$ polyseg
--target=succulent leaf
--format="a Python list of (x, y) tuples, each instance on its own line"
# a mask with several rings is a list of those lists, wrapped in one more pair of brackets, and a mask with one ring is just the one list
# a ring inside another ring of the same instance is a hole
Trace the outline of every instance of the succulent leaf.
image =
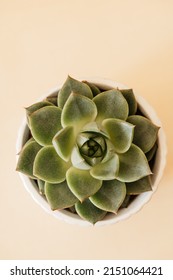
[(129, 115), (135, 115), (137, 110), (137, 102), (132, 89), (122, 89), (120, 90), (127, 102), (129, 107)]
[(94, 178), (102, 180), (111, 180), (116, 178), (119, 170), (119, 159), (117, 155), (115, 153), (111, 158), (106, 161), (101, 162), (91, 168), (90, 173)]
[(62, 114), (61, 120), (62, 124), (63, 127), (70, 126), (74, 126), (77, 131), (78, 131), (86, 124), (95, 120), (97, 114), (97, 110), (96, 106), (92, 100), (82, 95), (76, 94), (77, 93), (72, 93), (69, 97), (63, 109)]
[(77, 145), (75, 145), (72, 151), (71, 157), (71, 161), (73, 166), (79, 169), (85, 170), (89, 170), (91, 167), (85, 160), (81, 155), (81, 154)]
[(55, 134), (62, 128), (61, 125), (61, 109), (55, 106), (46, 106), (36, 111), (29, 116), (29, 120), (31, 132), (34, 138), (39, 144), (43, 146), (52, 145), (52, 140)]
[(125, 198), (126, 194), (126, 188), (125, 183), (121, 182), (117, 180), (112, 180), (110, 181), (103, 181), (102, 187), (100, 188), (98, 192), (89, 198), (92, 203), (97, 207), (103, 210), (115, 213), (116, 214), (119, 208), (123, 202)]
[(152, 146), (151, 150), (149, 150), (146, 154), (147, 160), (150, 161), (152, 160), (156, 152), (158, 147), (157, 143), (155, 143), (153, 147)]
[(44, 100), (46, 101), (43, 101), (35, 103), (32, 105), (24, 109), (26, 109), (26, 112), (27, 116), (31, 115), (31, 114), (40, 109), (47, 106), (54, 106), (51, 102)]
[(63, 108), (71, 93), (72, 92), (74, 92), (78, 94), (83, 95), (91, 99), (93, 98), (92, 92), (89, 86), (85, 83), (84, 83), (72, 78), (73, 77), (68, 76), (68, 77), (58, 94), (58, 104), (60, 108)]
[(93, 96), (93, 97), (99, 94), (100, 93), (100, 89), (95, 85), (92, 83), (86, 82), (88, 81), (83, 81), (83, 83), (86, 83), (90, 88), (92, 92)]
[(136, 195), (147, 191), (151, 191), (152, 190), (150, 176), (147, 176), (137, 181), (129, 183), (126, 183), (126, 186), (127, 194), (132, 195)]
[(109, 136), (111, 141), (114, 146), (116, 152), (119, 153), (123, 153), (127, 151), (130, 147), (133, 139), (134, 129), (134, 125), (122, 120), (109, 118), (110, 119), (105, 119), (102, 123), (103, 126)]
[(94, 194), (95, 193), (99, 190), (102, 184), (102, 181), (94, 178), (91, 176), (88, 170), (81, 170), (74, 167), (70, 167), (67, 172), (66, 177), (67, 183), (70, 189), (75, 196), (82, 202), (87, 198)]
[(73, 206), (78, 200), (69, 189), (66, 181), (64, 181), (58, 184), (53, 184), (46, 182), (45, 185), (45, 194), (48, 201), (52, 210), (57, 210), (67, 208)]
[(55, 150), (53, 146), (46, 146), (41, 149), (37, 154), (35, 158), (33, 170), (34, 177), (35, 176), (40, 179), (46, 181), (50, 183), (59, 183), (65, 180), (66, 171), (67, 171), (69, 167), (69, 163), (66, 162), (59, 157)]
[(98, 208), (91, 203), (89, 199), (86, 199), (85, 201), (81, 203), (79, 200), (75, 205), (75, 208), (78, 215), (85, 220), (89, 221), (90, 223), (94, 224), (99, 221), (103, 219), (107, 212)]
[(58, 106), (57, 101), (57, 96), (48, 96), (45, 101), (47, 101), (56, 106)]
[(112, 89), (101, 93), (95, 97), (93, 99), (97, 107), (98, 112), (97, 116), (96, 121), (101, 122), (105, 119), (110, 118), (115, 118), (125, 120), (127, 119), (129, 110), (128, 108), (128, 104), (126, 100), (123, 96), (120, 91), (116, 89)]
[(126, 197), (125, 197), (123, 202), (120, 207), (121, 208), (127, 208), (130, 203), (131, 199), (132, 196), (127, 194), (126, 193)]
[(37, 181), (39, 189), (39, 193), (42, 195), (45, 195), (45, 181), (38, 179)]
[(145, 155), (142, 150), (138, 147), (136, 145), (132, 144), (130, 148), (127, 152), (123, 154), (119, 154), (119, 158), (120, 164), (119, 169), (119, 173), (117, 177), (117, 179), (123, 182), (131, 182), (136, 181), (142, 178), (151, 174), (151, 171), (147, 160)]
[(76, 136), (74, 132), (74, 128), (71, 126), (67, 126), (58, 132), (54, 137), (52, 143), (53, 141), (53, 145), (56, 151), (61, 158), (66, 161), (69, 161), (73, 147), (74, 147), (75, 143)]
[(154, 145), (157, 139), (157, 138), (159, 127), (158, 127), (151, 122), (150, 120), (145, 117), (138, 115), (133, 115), (135, 116), (131, 116), (126, 120), (129, 122), (135, 125), (134, 133), (134, 137), (133, 142), (135, 144), (142, 149), (144, 153), (147, 153)]
[(35, 176), (33, 174), (33, 166), (35, 158), (37, 154), (42, 147), (35, 141), (32, 140), (34, 139), (29, 139), (29, 141), (25, 144), (20, 153), (18, 161), (16, 170), (23, 173), (31, 178), (35, 178)]

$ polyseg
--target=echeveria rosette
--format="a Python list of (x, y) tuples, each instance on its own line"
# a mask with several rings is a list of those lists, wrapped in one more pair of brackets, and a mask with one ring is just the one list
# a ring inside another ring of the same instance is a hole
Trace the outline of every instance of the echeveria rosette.
[(151, 191), (150, 175), (152, 174), (149, 163), (153, 158), (157, 149), (157, 141), (158, 127), (154, 124), (142, 114), (136, 113), (138, 108), (136, 100), (132, 90), (111, 89), (104, 91), (100, 89), (95, 85), (87, 82), (80, 82), (70, 77), (69, 76), (61, 89), (56, 96), (52, 96), (27, 108), (27, 114), (28, 124), (32, 136), (24, 146), (19, 156), (17, 170), (24, 173), (31, 178), (37, 180), (40, 193), (45, 196), (52, 210), (71, 209), (80, 216), (93, 224), (102, 219), (109, 212), (117, 214), (119, 208), (124, 207), (130, 202), (131, 197), (146, 191)]

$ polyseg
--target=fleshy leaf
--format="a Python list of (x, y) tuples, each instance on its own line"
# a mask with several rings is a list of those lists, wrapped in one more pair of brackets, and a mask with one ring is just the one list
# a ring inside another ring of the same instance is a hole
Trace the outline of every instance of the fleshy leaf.
[(61, 109), (55, 106), (46, 106), (36, 111), (29, 116), (29, 120), (31, 132), (34, 138), (40, 145), (45, 146), (50, 145), (52, 144), (52, 140), (55, 134), (62, 128), (61, 125)]
[(57, 95), (55, 96), (49, 96), (46, 98), (46, 102), (47, 101), (53, 104), (53, 105), (58, 106), (57, 101)]
[(39, 193), (42, 195), (45, 195), (45, 181), (38, 179), (37, 181), (39, 189)]
[(110, 180), (115, 179), (118, 173), (119, 167), (119, 159), (117, 155), (115, 153), (111, 158), (106, 161), (96, 164), (98, 165), (93, 166), (91, 170), (90, 169), (90, 173), (94, 178), (102, 180)]
[(74, 126), (77, 131), (79, 131), (86, 123), (91, 122), (95, 120), (97, 114), (97, 110), (96, 106), (92, 100), (82, 95), (76, 94), (77, 93), (72, 93), (69, 97), (63, 109), (62, 114), (61, 122), (63, 127), (70, 126)]
[(108, 134), (113, 145), (114, 145), (116, 153), (123, 153), (127, 151), (130, 147), (133, 139), (134, 127), (135, 126), (131, 124), (125, 121), (124, 121), (117, 119), (106, 119), (101, 123)]
[(79, 150), (78, 146), (74, 146), (73, 151), (72, 149), (71, 160), (73, 166), (79, 169), (85, 170), (89, 170), (91, 167), (85, 160), (81, 155)]
[(147, 160), (150, 161), (152, 160), (156, 152), (158, 147), (157, 143), (155, 143), (153, 147), (152, 146), (151, 150), (149, 150), (146, 154)]
[(40, 109), (47, 106), (54, 106), (51, 102), (47, 101), (43, 101), (35, 103), (30, 106), (24, 109), (26, 109), (26, 112), (27, 116), (31, 115), (31, 114)]
[(75, 93), (83, 95), (91, 99), (93, 98), (92, 92), (89, 86), (85, 83), (84, 83), (72, 78), (73, 77), (68, 76), (68, 77), (58, 94), (58, 104), (60, 108), (63, 108), (71, 93), (71, 92), (75, 92)]
[(117, 177), (117, 179), (123, 182), (131, 182), (136, 181), (142, 178), (151, 174), (151, 171), (147, 160), (145, 155), (142, 150), (138, 147), (136, 145), (132, 144), (130, 148), (127, 152), (123, 154), (119, 154), (120, 167), (119, 168), (119, 173)]
[(38, 153), (35, 159), (34, 164), (33, 172), (36, 177), (42, 180), (52, 183), (59, 183), (65, 180), (65, 178), (66, 172), (69, 167), (69, 163), (66, 162), (59, 157), (55, 150), (53, 146), (46, 146), (48, 147), (43, 147)]
[(97, 116), (96, 121), (101, 122), (105, 119), (108, 118), (115, 118), (125, 120), (127, 119), (129, 110), (128, 108), (128, 104), (126, 100), (118, 89), (113, 89), (101, 93), (94, 97), (93, 100), (95, 103), (97, 107), (98, 112)]
[(83, 219), (88, 221), (93, 224), (94, 224), (100, 220), (102, 220), (106, 214), (107, 212), (100, 209), (95, 206), (91, 203), (89, 199), (86, 199), (85, 201), (81, 203), (80, 201), (75, 204), (75, 208), (78, 215)]
[(147, 176), (137, 181), (129, 183), (126, 183), (126, 186), (127, 194), (132, 195), (136, 195), (147, 191), (151, 191), (152, 190), (150, 176)]
[(78, 200), (69, 189), (66, 181), (64, 181), (58, 184), (53, 184), (46, 182), (45, 185), (45, 194), (49, 204), (52, 210), (58, 210), (70, 207), (74, 205)]
[(35, 158), (37, 154), (42, 147), (36, 142), (30, 139), (24, 146), (21, 151), (19, 157), (16, 170), (23, 173), (28, 176), (32, 178), (36, 178), (35, 177), (33, 174), (33, 166)]
[(117, 180), (112, 180), (110, 181), (104, 181), (101, 188), (100, 189), (97, 193), (90, 197), (90, 201), (97, 207), (103, 210), (115, 213), (116, 214), (119, 208), (123, 202), (125, 198), (126, 194), (126, 188), (125, 183), (121, 182)]
[(136, 116), (131, 116), (126, 120), (129, 122), (135, 125), (133, 143), (140, 147), (143, 151), (145, 153), (149, 151), (154, 145), (157, 139), (159, 127), (158, 127), (155, 125), (148, 119), (144, 117), (139, 115), (134, 115)]
[(135, 115), (137, 110), (137, 102), (134, 94), (132, 89), (122, 89), (120, 90), (127, 102), (129, 107), (129, 115)]
[(82, 81), (85, 83), (89, 86), (92, 92), (93, 96), (93, 97), (100, 93), (100, 89), (95, 85), (92, 83), (86, 82), (88, 81)]
[(82, 202), (87, 198), (94, 194), (95, 193), (99, 190), (102, 184), (102, 181), (96, 179), (91, 176), (88, 170), (81, 170), (74, 167), (71, 167), (67, 172), (66, 177), (68, 186), (75, 196)]
[(74, 133), (74, 128), (71, 126), (67, 126), (61, 130), (54, 136), (53, 141), (53, 145), (55, 149), (58, 154), (63, 160), (67, 161), (70, 159), (72, 150), (75, 144), (75, 141), (76, 137)]
[(131, 197), (133, 196), (129, 195), (126, 194), (126, 196), (123, 202), (124, 203), (122, 203), (120, 208), (127, 208), (131, 201)]

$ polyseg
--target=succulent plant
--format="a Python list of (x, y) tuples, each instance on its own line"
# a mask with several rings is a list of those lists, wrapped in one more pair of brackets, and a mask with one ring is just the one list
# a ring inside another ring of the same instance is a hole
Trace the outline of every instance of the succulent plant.
[(81, 82), (69, 76), (58, 93), (32, 105), (26, 108), (27, 121), (30, 133), (29, 138), (23, 147), (19, 155), (17, 166), (17, 170), (23, 173), (37, 182), (38, 188), (40, 195), (44, 196), (52, 210), (57, 210), (66, 209), (75, 213), (84, 219), (94, 224), (105, 217), (109, 212), (117, 214), (118, 210), (123, 207), (127, 207), (134, 197), (143, 192), (152, 191), (150, 178), (152, 173), (152, 162), (157, 149), (157, 140), (159, 127), (154, 124), (145, 116), (141, 112), (132, 89), (124, 89), (114, 88), (105, 90), (100, 88), (96, 85), (85, 81)]

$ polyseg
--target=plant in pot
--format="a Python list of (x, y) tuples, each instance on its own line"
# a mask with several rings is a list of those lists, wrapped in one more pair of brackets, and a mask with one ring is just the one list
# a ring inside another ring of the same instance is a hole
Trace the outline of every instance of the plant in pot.
[(150, 198), (156, 187), (161, 177), (165, 163), (165, 154), (161, 148), (161, 142), (165, 144), (164, 135), (162, 129), (158, 137), (160, 123), (153, 123), (157, 119), (153, 110), (150, 116), (143, 106), (145, 101), (138, 98), (132, 90), (110, 81), (99, 82), (95, 81), (79, 81), (68, 76), (64, 84), (54, 92), (42, 100), (26, 108), (26, 118), (19, 135), (18, 146), (21, 150), (18, 156), (17, 167), (26, 186), (36, 201), (45, 209), (58, 217), (84, 224), (96, 224), (114, 223), (129, 216), (140, 209)]

